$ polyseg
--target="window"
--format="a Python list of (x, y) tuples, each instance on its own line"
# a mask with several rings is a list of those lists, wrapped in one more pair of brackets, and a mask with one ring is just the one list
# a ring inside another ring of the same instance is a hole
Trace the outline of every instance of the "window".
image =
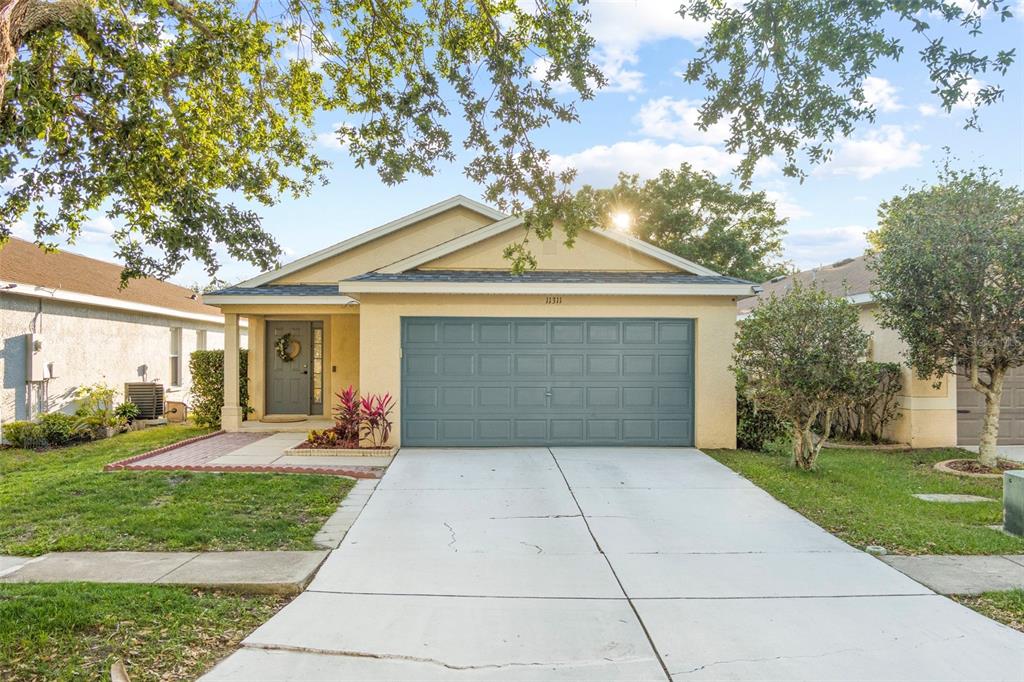
[(182, 328), (173, 326), (170, 330), (170, 386), (181, 386), (181, 360)]
[(207, 330), (197, 330), (196, 343), (196, 350), (207, 350)]
[(322, 326), (314, 326), (312, 330), (312, 402), (317, 405), (322, 405), (323, 399), (323, 330)]

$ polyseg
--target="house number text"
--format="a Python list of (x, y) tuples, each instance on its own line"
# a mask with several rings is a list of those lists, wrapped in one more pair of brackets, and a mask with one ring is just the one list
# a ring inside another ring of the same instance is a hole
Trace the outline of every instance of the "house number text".
[(562, 296), (549, 296), (545, 298), (545, 304), (562, 304)]

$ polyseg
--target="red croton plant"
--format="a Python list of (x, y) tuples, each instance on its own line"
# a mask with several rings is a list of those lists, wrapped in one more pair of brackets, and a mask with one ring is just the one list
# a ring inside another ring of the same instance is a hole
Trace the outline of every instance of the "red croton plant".
[(371, 448), (383, 448), (389, 438), (392, 427), (390, 415), (394, 408), (393, 399), (389, 393), (381, 394), (369, 394), (360, 398), (356, 387), (350, 386), (336, 395), (338, 402), (332, 413), (335, 420), (335, 427), (323, 430), (312, 430), (307, 437), (308, 445), (313, 448), (359, 448), (362, 440), (366, 440)]

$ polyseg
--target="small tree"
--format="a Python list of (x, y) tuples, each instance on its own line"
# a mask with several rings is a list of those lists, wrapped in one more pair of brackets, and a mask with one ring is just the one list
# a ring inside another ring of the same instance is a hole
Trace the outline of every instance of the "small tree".
[(1024, 195), (1018, 187), (1003, 187), (986, 168), (962, 173), (946, 164), (939, 175), (939, 185), (911, 190), (880, 205), (879, 229), (870, 235), (881, 323), (898, 331), (908, 346), (908, 359), (920, 378), (933, 378), (938, 382), (946, 373), (959, 372), (985, 397), (986, 410), (979, 451), (981, 464), (996, 466), (999, 410), (1006, 371), (1024, 364)]
[[(831, 428), (831, 417), (836, 409), (850, 404), (860, 373), (860, 364), (867, 351), (869, 335), (860, 328), (856, 308), (845, 300), (813, 287), (806, 287), (795, 281), (793, 287), (784, 297), (773, 295), (758, 306), (741, 324), (735, 348), (733, 370), (743, 392), (759, 406), (769, 410), (788, 422), (793, 434), (793, 465), (801, 469), (811, 470)], [(820, 437), (812, 429), (820, 416), (824, 421)]]

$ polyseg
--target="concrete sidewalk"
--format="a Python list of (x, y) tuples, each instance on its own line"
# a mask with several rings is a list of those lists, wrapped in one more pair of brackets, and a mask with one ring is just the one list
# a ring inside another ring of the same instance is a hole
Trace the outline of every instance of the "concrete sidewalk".
[(1024, 589), (1024, 555), (993, 556), (979, 555), (932, 555), (910, 556), (889, 555), (878, 558), (913, 579), (939, 593), (947, 595), (975, 595), (991, 591), (1001, 591), (1015, 589)]
[(7, 557), (0, 558), (0, 567), (8, 561), (13, 565), (0, 576), (0, 583), (69, 582), (131, 583), (181, 585), (256, 593), (297, 594), (303, 590), (328, 554), (326, 550), (314, 551), (163, 552), (69, 552), (53, 553), (30, 559)]

